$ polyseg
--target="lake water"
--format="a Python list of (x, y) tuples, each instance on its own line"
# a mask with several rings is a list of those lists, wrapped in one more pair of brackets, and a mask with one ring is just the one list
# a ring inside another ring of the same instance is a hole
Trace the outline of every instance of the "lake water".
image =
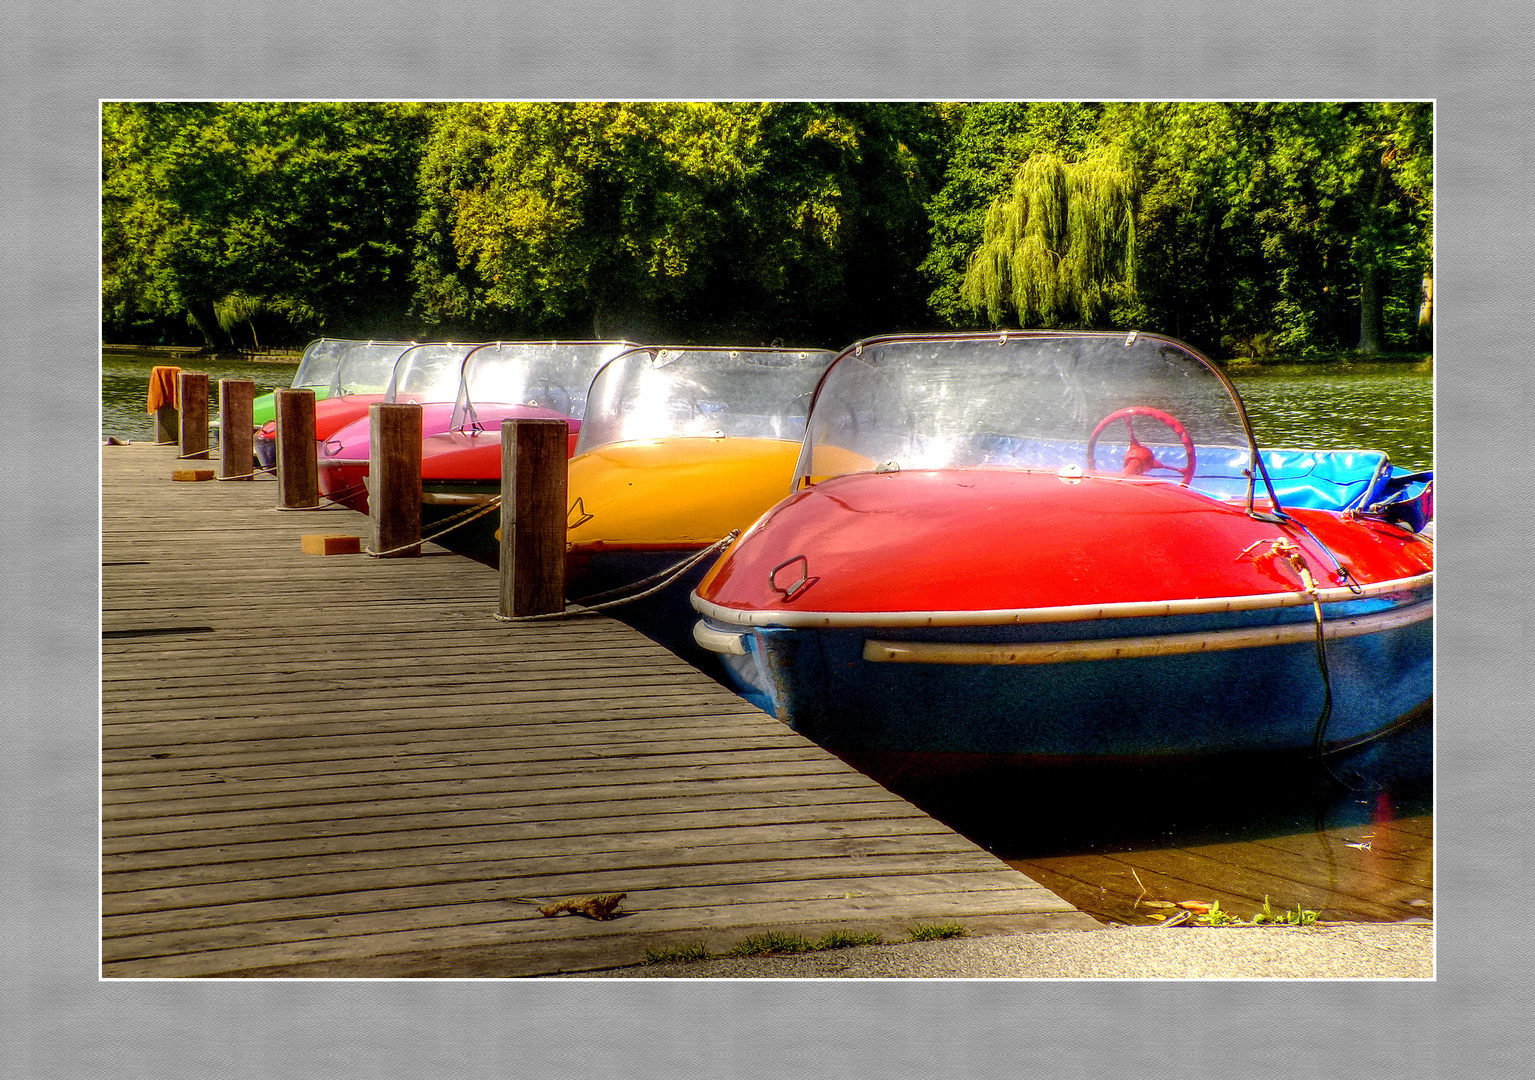
[(1413, 469), (1430, 469), (1433, 464), (1433, 376), (1401, 364), (1351, 364), (1319, 366), (1276, 366), (1251, 373), (1230, 373), (1245, 403), (1259, 446), (1385, 450), (1395, 465)]
[(289, 385), (297, 369), (297, 363), (263, 363), (192, 360), (178, 361), (132, 353), (104, 353), (102, 359), (101, 431), (103, 439), (110, 436), (137, 441), (149, 441), (154, 439), (153, 416), (147, 412), (147, 393), (152, 368), (160, 365), (179, 366), (185, 371), (200, 371), (209, 374), (210, 418), (218, 417), (218, 380), (222, 378), (244, 378), (253, 380), (257, 396)]

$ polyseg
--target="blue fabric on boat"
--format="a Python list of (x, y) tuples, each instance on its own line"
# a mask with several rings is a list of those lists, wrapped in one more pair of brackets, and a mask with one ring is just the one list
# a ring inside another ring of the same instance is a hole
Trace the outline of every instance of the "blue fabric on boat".
[[(1386, 502), (1405, 505), (1431, 489), (1432, 472), (1410, 472), (1392, 466), (1386, 453), (1376, 450), (1348, 449), (1264, 449), (1259, 452), (1281, 507), (1340, 511), (1353, 509), (1364, 511)], [(986, 433), (972, 438), (968, 456), (990, 467), (1051, 468), (1063, 461), (1086, 461), (1086, 444), (1032, 439)], [(1196, 470), (1189, 487), (1214, 498), (1231, 501), (1245, 499), (1249, 483), (1244, 471), (1249, 460), (1247, 447), (1196, 445)], [(1097, 445), (1095, 459), (1100, 468), (1113, 468), (1107, 464), (1123, 460), (1127, 444), (1104, 441)], [(1167, 458), (1172, 464), (1181, 460), (1182, 449), (1171, 446)], [(1268, 496), (1260, 478), (1255, 493), (1260, 499)], [(1177, 480), (1175, 472), (1155, 474)]]
[[(1358, 505), (1368, 505), (1370, 497), (1380, 491), (1392, 472), (1389, 462), (1383, 451), (1299, 449), (1260, 450), (1262, 460), (1282, 507), (1339, 510)], [(1246, 496), (1248, 480), (1243, 471), (1249, 459), (1244, 448), (1199, 447), (1196, 473), (1190, 487), (1220, 499), (1238, 499)], [(1256, 494), (1266, 495), (1260, 480)]]

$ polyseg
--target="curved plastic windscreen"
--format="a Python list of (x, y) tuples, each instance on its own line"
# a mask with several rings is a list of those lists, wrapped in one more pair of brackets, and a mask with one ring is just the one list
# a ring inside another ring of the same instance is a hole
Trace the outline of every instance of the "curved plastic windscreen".
[[(1171, 340), (1148, 335), (1016, 332), (1006, 335), (875, 340), (843, 353), (828, 373), (816, 399), (793, 485), (858, 471), (992, 466), (1053, 469), (1073, 465), (1118, 473), (1130, 443), (1124, 416), (1102, 428), (1090, 463), (1086, 451), (1096, 428), (1111, 415), (1132, 407), (1153, 408), (1178, 420), (1198, 448), (1227, 447), (1248, 454), (1252, 449), (1240, 401), (1206, 361)], [(1174, 470), (1187, 465), (1186, 452), (1176, 431), (1156, 418), (1131, 414), (1134, 437)], [(1176, 471), (1152, 474), (1177, 479)]]
[(390, 383), (396, 362), (404, 351), (413, 346), (413, 342), (368, 342), (351, 342), (341, 355), (331, 383), (331, 397), (352, 394), (382, 394)]
[(294, 388), (313, 388), (328, 387), (333, 383), (340, 360), (349, 347), (359, 343), (352, 340), (322, 338), (312, 342), (306, 347), (290, 385)]
[(669, 348), (632, 350), (608, 364), (594, 380), (577, 447), (577, 454), (614, 442), (681, 437), (739, 436), (799, 441), (803, 436), (806, 418), (816, 384), (835, 354), (826, 350)]
[(479, 346), (466, 357), (451, 424), (455, 430), (476, 422), (475, 407), (490, 404), (540, 406), (579, 420), (585, 414), (588, 389), (595, 374), (605, 363), (634, 345), (623, 341), (590, 341), (586, 342), (501, 342)]
[(464, 361), (469, 354), (478, 347), (478, 343), (457, 344), (451, 343), (428, 343), (409, 347), (398, 358), (393, 368), (391, 379), (384, 393), (385, 402), (394, 403), (429, 403), (454, 401), (458, 394)]

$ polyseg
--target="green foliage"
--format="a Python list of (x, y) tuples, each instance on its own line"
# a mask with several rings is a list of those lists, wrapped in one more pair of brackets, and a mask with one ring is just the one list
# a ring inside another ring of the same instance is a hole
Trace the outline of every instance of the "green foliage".
[(919, 106), (794, 103), (561, 103), (462, 104), (446, 107), (435, 126), (422, 165), (423, 209), (418, 225), (418, 308), (428, 320), (511, 323), (520, 329), (588, 322), (598, 336), (659, 333), (765, 338), (815, 335), (872, 292), (915, 309), (921, 300), (912, 283), (925, 223), (922, 205), (937, 169), (927, 160), (939, 147), (940, 113)]
[(1433, 237), (1433, 108), (1428, 102), (1194, 102), (688, 102), (371, 103), (367, 102), (109, 102), (102, 106), (102, 278), (105, 331), (143, 341), (192, 321), (211, 345), (246, 338), (292, 343), (313, 336), (613, 336), (840, 346), (871, 333), (1019, 321), (1032, 325), (1106, 325), (1169, 332), (1221, 357), (1426, 350)]
[(674, 948), (646, 949), (644, 955), (643, 964), (678, 963), (696, 962), (727, 957), (750, 957), (791, 954), (884, 944), (883, 938), (877, 933), (854, 933), (831, 931), (813, 943), (801, 935), (773, 931), (762, 935), (746, 938), (722, 954), (711, 954), (701, 942)]
[(1208, 912), (1196, 915), (1192, 921), (1194, 925), (1218, 927), (1225, 926), (1289, 925), (1298, 926), (1310, 926), (1317, 922), (1319, 915), (1317, 911), (1302, 908), (1298, 903), (1292, 911), (1274, 911), (1269, 898), (1266, 894), (1262, 909), (1248, 920), (1222, 909), (1218, 900), (1212, 903)]
[[(1094, 321), (1171, 333), (1219, 355), (1260, 355), (1266, 350), (1306, 354), (1360, 347), (1366, 311), (1379, 311), (1381, 349), (1422, 348), (1427, 342), (1417, 320), (1432, 243), (1432, 109), (1427, 103), (1223, 102), (1136, 103), (1074, 106), (1076, 123), (1052, 139), (1027, 126), (1043, 106), (1023, 103), (968, 106), (940, 192), (929, 203), (934, 244), (922, 267), (938, 285), (930, 297), (934, 310), (956, 326), (972, 324), (971, 302), (996, 323), (1009, 293), (995, 266), (977, 272), (969, 299), (963, 294), (972, 255), (984, 250), (986, 210), (1012, 195), (1005, 187), (1030, 157), (1052, 155), (1068, 170), (1110, 146), (1122, 149), (1135, 176), (1133, 274), (1111, 275)], [(1038, 318), (1071, 321), (1070, 313), (1041, 316), (1050, 295), (1042, 286), (1038, 296), (1012, 307)], [(1027, 280), (1050, 283), (1041, 252), (1065, 250), (1040, 243)]]
[(1239, 917), (1221, 909), (1219, 901), (1215, 901), (1208, 912), (1195, 916), (1194, 921), (1198, 925), (1219, 926), (1239, 924), (1243, 921)]
[(975, 326), (974, 310), (960, 293), (973, 253), (980, 247), (989, 207), (1010, 188), (1021, 164), (1034, 154), (1045, 153), (1072, 159), (1086, 152), (1098, 122), (1100, 107), (1089, 103), (982, 102), (958, 106), (948, 115), (955, 128), (941, 187), (927, 204), (932, 243), (919, 269), (934, 286), (927, 301), (936, 314), (953, 326)]
[(910, 941), (919, 941), (938, 940), (963, 937), (968, 936), (968, 930), (960, 924), (949, 923), (947, 924), (918, 924), (908, 928), (908, 937)]
[(1272, 907), (1268, 896), (1266, 893), (1262, 910), (1253, 916), (1252, 923), (1256, 925), (1266, 924), (1307, 926), (1316, 924), (1320, 912), (1303, 908), (1299, 903), (1291, 910), (1276, 912)]
[(416, 162), (430, 107), (399, 104), (242, 102), (236, 103), (108, 103), (103, 106), (103, 295), (109, 318), (128, 319), (135, 312), (190, 311), (212, 341), (217, 325), (250, 320), (230, 317), (231, 304), (283, 316), (299, 336), (396, 319), (409, 301), (409, 230), (414, 220)]

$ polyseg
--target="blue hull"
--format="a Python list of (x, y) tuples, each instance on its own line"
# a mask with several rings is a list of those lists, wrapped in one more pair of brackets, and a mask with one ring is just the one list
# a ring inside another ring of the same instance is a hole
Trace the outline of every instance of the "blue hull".
[[(746, 652), (721, 656), (744, 696), (833, 752), (1032, 759), (1173, 759), (1214, 755), (1312, 750), (1329, 697), (1313, 637), (1301, 636), (1315, 621), (1309, 606), (1276, 612), (1103, 620), (1087, 623), (935, 629), (732, 627)], [(1370, 737), (1422, 708), (1432, 695), (1432, 616), (1373, 633), (1328, 638), (1325, 654), (1332, 703), (1319, 737), (1329, 749)], [(875, 662), (865, 657), (867, 641), (961, 644), (989, 646), (1222, 632), (1277, 625), (1294, 628), (1301, 639), (1288, 644), (1053, 663), (985, 663)], [(1403, 606), (1384, 599), (1326, 605), (1327, 620), (1388, 612)]]

